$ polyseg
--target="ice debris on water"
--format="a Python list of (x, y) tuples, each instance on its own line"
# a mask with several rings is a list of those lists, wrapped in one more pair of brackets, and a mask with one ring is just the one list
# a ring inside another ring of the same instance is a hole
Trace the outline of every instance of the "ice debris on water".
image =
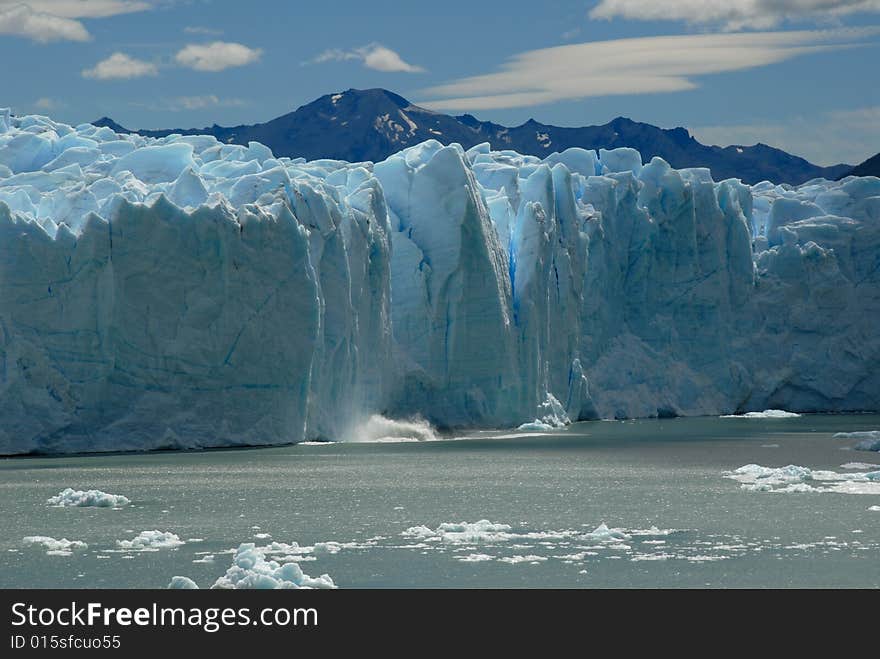
[(127, 496), (106, 493), (100, 490), (93, 489), (87, 490), (78, 490), (68, 487), (57, 494), (49, 498), (46, 503), (52, 506), (65, 507), (103, 507), (116, 508), (128, 505), (131, 501)]
[(258, 589), (337, 588), (330, 575), (324, 574), (318, 577), (312, 577), (304, 573), (296, 562), (280, 562), (267, 557), (266, 551), (252, 543), (242, 543), (236, 551), (231, 565), (223, 576), (217, 579), (211, 587), (217, 589)]
[(27, 536), (22, 539), (22, 543), (26, 545), (40, 545), (46, 549), (46, 554), (56, 556), (70, 556), (75, 551), (80, 551), (88, 548), (87, 543), (76, 540), (69, 540), (66, 538), (57, 539), (47, 536)]
[(171, 532), (155, 530), (146, 530), (139, 533), (130, 540), (117, 540), (116, 543), (121, 550), (130, 551), (158, 551), (164, 549), (173, 549), (181, 546), (186, 543), (176, 534)]

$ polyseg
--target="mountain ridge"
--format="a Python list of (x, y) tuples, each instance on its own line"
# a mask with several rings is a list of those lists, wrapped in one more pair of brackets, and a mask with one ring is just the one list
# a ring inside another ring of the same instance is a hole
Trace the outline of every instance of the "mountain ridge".
[(107, 116), (95, 121), (93, 125), (106, 126), (120, 133), (134, 133), (154, 137), (164, 137), (171, 134), (209, 134), (224, 142), (246, 145), (250, 141), (262, 142), (278, 156), (301, 157), (311, 160), (326, 158), (350, 161), (381, 161), (397, 151), (429, 139), (435, 139), (445, 144), (456, 142), (467, 148), (488, 141), (495, 150), (510, 150), (541, 157), (572, 147), (591, 149), (629, 147), (639, 150), (646, 162), (659, 155), (676, 168), (708, 167), (716, 180), (738, 178), (751, 185), (765, 179), (778, 183), (800, 184), (813, 178), (839, 179), (853, 169), (845, 164), (822, 167), (779, 149), (760, 143), (751, 146), (733, 145), (726, 147), (703, 145), (683, 127), (666, 129), (620, 116), (601, 126), (561, 127), (542, 123), (532, 118), (520, 125), (509, 127), (466, 114), (452, 116), (423, 108), (392, 92), (379, 88), (327, 94), (295, 110), (263, 123), (226, 127), (215, 124), (209, 127), (192, 129), (129, 130)]

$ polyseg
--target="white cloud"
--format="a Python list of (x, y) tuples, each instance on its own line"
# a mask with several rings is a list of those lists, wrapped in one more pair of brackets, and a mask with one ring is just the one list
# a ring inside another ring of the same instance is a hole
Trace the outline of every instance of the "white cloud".
[(26, 5), (35, 11), (51, 14), (58, 17), (73, 18), (99, 18), (142, 11), (152, 9), (152, 3), (138, 0), (0, 0), (0, 10), (6, 6)]
[(243, 99), (235, 98), (224, 98), (213, 95), (197, 95), (193, 96), (181, 96), (169, 100), (164, 109), (173, 111), (188, 110), (195, 110), (213, 107), (241, 107), (247, 104)]
[(810, 117), (798, 116), (777, 120), (728, 125), (711, 125), (690, 127), (691, 132), (700, 142), (725, 146), (733, 144), (751, 145), (760, 142), (772, 145), (805, 158), (814, 163), (826, 166), (843, 162), (856, 165), (880, 150), (880, 106), (864, 108), (829, 112)]
[(372, 43), (365, 46), (351, 50), (331, 49), (325, 51), (313, 59), (310, 63), (322, 63), (330, 61), (344, 61), (355, 60), (363, 62), (365, 67), (384, 72), (395, 72), (418, 73), (425, 72), (424, 68), (408, 63), (396, 52), (378, 43)]
[(856, 13), (880, 13), (880, 0), (602, 0), (589, 13), (590, 18), (597, 19), (675, 20), (695, 24), (711, 24), (720, 25), (729, 30), (738, 30), (746, 28), (767, 29), (788, 21), (835, 22), (844, 16)]
[(880, 27), (868, 27), (817, 31), (799, 31), (723, 34), (704, 34), (623, 39), (575, 44), (524, 52), (512, 57), (497, 72), (465, 78), (425, 90), (426, 95), (442, 98), (418, 102), (423, 106), (435, 109), (475, 110), (532, 106), (559, 101), (611, 95), (671, 92), (693, 89), (698, 86), (694, 79), (699, 76), (742, 70), (778, 63), (798, 56), (830, 49), (857, 45), (880, 32)]
[(65, 107), (65, 104), (59, 100), (48, 97), (42, 97), (33, 102), (33, 107), (38, 110), (45, 111), (51, 111)]
[(0, 35), (4, 34), (25, 37), (37, 42), (44, 43), (56, 41), (89, 41), (91, 37), (88, 31), (79, 21), (35, 10), (29, 6), (21, 4), (11, 5), (3, 2), (0, 6)]
[(224, 70), (228, 68), (242, 66), (253, 63), (259, 60), (262, 54), (262, 49), (252, 49), (242, 44), (231, 42), (216, 41), (206, 44), (191, 44), (186, 46), (178, 52), (175, 58), (179, 64), (199, 71), (216, 72)]
[(154, 64), (134, 58), (122, 52), (116, 52), (109, 57), (97, 63), (93, 68), (81, 71), (83, 77), (101, 80), (122, 79), (128, 79), (149, 76), (154, 76), (158, 74), (158, 69)]
[(189, 34), (196, 34), (216, 36), (223, 34), (223, 30), (201, 26), (186, 26), (183, 31)]

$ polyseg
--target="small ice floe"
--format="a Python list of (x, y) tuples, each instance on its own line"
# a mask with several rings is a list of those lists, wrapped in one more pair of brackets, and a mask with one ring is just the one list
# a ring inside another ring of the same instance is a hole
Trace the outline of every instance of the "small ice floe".
[(149, 530), (147, 531), (142, 531), (136, 536), (130, 540), (117, 540), (116, 543), (121, 550), (128, 551), (142, 551), (149, 552), (158, 551), (164, 549), (173, 549), (181, 546), (185, 544), (177, 535), (171, 532), (164, 532), (156, 530)]
[(871, 471), (876, 470), (880, 470), (880, 464), (875, 463), (855, 462), (848, 462), (841, 465), (841, 468), (851, 470), (866, 470)]
[(548, 560), (547, 556), (533, 555), (513, 555), (515, 556), (503, 557), (496, 559), (500, 562), (515, 565), (524, 563), (537, 564)]
[(167, 587), (169, 589), (199, 589), (199, 586), (190, 578), (183, 576), (173, 576)]
[(70, 556), (73, 552), (87, 549), (88, 545), (84, 542), (76, 540), (69, 540), (65, 538), (57, 539), (47, 536), (27, 536), (22, 539), (22, 543), (26, 545), (40, 545), (46, 549), (46, 554), (53, 556)]
[(880, 451), (880, 431), (876, 430), (870, 431), (844, 432), (835, 433), (832, 438), (839, 439), (853, 439), (858, 441), (853, 447), (855, 450), (872, 451)]
[(423, 525), (410, 527), (402, 533), (404, 537), (455, 544), (470, 544), (503, 542), (511, 539), (511, 525), (491, 522), (485, 519), (475, 522), (444, 522), (434, 529)]
[(732, 418), (755, 419), (775, 419), (801, 417), (801, 414), (790, 412), (784, 410), (770, 409), (762, 411), (755, 411), (742, 414), (722, 415), (721, 418)]
[(584, 534), (583, 539), (595, 542), (623, 542), (631, 539), (631, 535), (627, 534), (621, 529), (614, 529), (610, 528), (603, 522), (590, 533)]
[(481, 553), (471, 553), (471, 554), (455, 556), (455, 559), (461, 562), (483, 562), (492, 561), (496, 558), (492, 555)]
[(814, 470), (803, 466), (789, 465), (782, 467), (767, 467), (755, 464), (747, 464), (733, 471), (722, 472), (722, 477), (741, 482), (741, 488), (748, 491), (782, 493), (814, 493), (827, 492), (857, 494), (880, 494), (880, 470), (863, 473), (840, 473), (828, 470)]
[(268, 558), (264, 548), (257, 547), (254, 543), (242, 543), (236, 551), (231, 565), (223, 576), (217, 579), (211, 587), (217, 589), (260, 589), (337, 588), (330, 575), (324, 574), (318, 577), (312, 577), (304, 573), (296, 562), (281, 562)]
[(545, 431), (554, 430), (554, 426), (548, 424), (538, 420), (535, 420), (531, 422), (524, 423), (517, 427), (517, 431)]
[(125, 496), (107, 493), (97, 489), (83, 490), (78, 490), (68, 487), (63, 490), (58, 494), (47, 499), (46, 503), (51, 506), (62, 507), (92, 507), (117, 508), (130, 504), (130, 499)]

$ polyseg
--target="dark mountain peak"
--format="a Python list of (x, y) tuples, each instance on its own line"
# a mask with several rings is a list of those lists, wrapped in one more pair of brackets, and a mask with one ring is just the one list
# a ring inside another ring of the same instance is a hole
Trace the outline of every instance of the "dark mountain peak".
[[(325, 95), (289, 113), (264, 123), (231, 127), (215, 126), (203, 129), (139, 130), (138, 134), (160, 137), (173, 133), (214, 135), (220, 142), (246, 145), (250, 141), (258, 141), (270, 147), (277, 156), (302, 157), (309, 159), (329, 158), (358, 162), (366, 160), (379, 161), (400, 150), (433, 138), (445, 144), (459, 143), (466, 149), (485, 141), (498, 150), (512, 149), (524, 154), (543, 156), (572, 147), (591, 149), (632, 147), (640, 151), (645, 162), (658, 155), (677, 168), (708, 167), (716, 180), (739, 178), (748, 184), (770, 179), (775, 182), (798, 184), (817, 177), (836, 178), (851, 170), (851, 166), (820, 167), (768, 145), (719, 147), (702, 145), (683, 127), (665, 129), (620, 116), (601, 126), (561, 127), (543, 124), (532, 118), (520, 126), (510, 127), (480, 120), (469, 113), (454, 117), (415, 106), (402, 96), (381, 88), (347, 90)], [(108, 127), (120, 133), (131, 132), (107, 117), (103, 117), (94, 124)]]
[(619, 127), (626, 127), (631, 126), (639, 124), (628, 117), (619, 116), (609, 121), (608, 125), (616, 128)]
[(108, 117), (104, 116), (97, 120), (90, 123), (98, 127), (105, 127), (109, 128), (115, 132), (122, 134), (128, 134), (130, 131)]
[(848, 170), (841, 175), (841, 178), (848, 176), (871, 176), (880, 177), (880, 152), (855, 167)]
[(471, 114), (463, 114), (455, 117), (459, 122), (467, 126), (477, 128), (483, 123)]

